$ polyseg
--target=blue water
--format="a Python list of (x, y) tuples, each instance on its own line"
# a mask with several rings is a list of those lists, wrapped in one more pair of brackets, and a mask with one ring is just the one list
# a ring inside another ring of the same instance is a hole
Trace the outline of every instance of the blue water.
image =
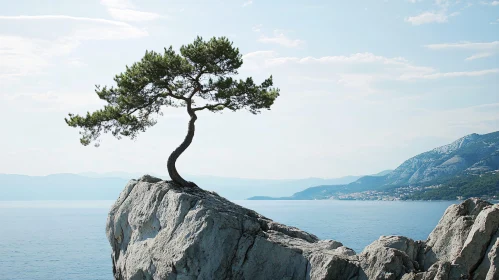
[[(105, 235), (105, 226), (107, 214), (112, 201), (44, 201), (16, 202), (0, 201), (0, 280), (59, 280), (86, 279), (91, 280), (112, 279), (111, 251)], [(334, 239), (359, 252), (367, 245), (382, 235), (403, 235), (416, 239), (425, 239), (438, 222), (447, 207), (454, 202), (395, 202), (373, 201), (235, 201), (239, 204), (254, 210), (276, 221), (295, 226), (312, 233), (323, 239)]]

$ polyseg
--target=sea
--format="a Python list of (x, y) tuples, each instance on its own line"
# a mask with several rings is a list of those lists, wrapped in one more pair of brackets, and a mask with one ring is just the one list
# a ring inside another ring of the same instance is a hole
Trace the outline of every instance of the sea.
[[(110, 207), (114, 201), (0, 201), (0, 280), (83, 280), (112, 280), (111, 249), (105, 234), (106, 217)], [(383, 235), (402, 235), (418, 240), (424, 240), (437, 224), (447, 207), (459, 201), (350, 201), (328, 200), (300, 201), (260, 201), (241, 200), (233, 202), (254, 210), (275, 221), (300, 228), (317, 236), (322, 239), (332, 239), (338, 241), (360, 253), (363, 248)]]

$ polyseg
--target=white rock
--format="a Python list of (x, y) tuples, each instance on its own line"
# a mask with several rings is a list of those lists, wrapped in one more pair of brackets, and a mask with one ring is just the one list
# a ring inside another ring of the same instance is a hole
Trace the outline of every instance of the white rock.
[(399, 280), (437, 280), (478, 279), (499, 280), (499, 231), (499, 207), (480, 200), (468, 200), (458, 205), (450, 206), (426, 242), (399, 236), (383, 236), (368, 246), (358, 255), (352, 250), (333, 240), (319, 240), (316, 236), (292, 227), (282, 225), (227, 200), (212, 192), (208, 192), (196, 187), (184, 188), (146, 175), (139, 180), (133, 180), (128, 183), (109, 213), (106, 233), (112, 248), (114, 279), (127, 280), (152, 279), (156, 280), (171, 279), (304, 279), (363, 280), (372, 279)]

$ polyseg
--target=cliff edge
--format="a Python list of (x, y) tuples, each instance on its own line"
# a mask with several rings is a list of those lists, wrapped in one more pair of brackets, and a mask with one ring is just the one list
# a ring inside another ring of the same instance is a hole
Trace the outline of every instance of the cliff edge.
[(449, 207), (437, 226), (426, 241), (416, 241), (402, 236), (382, 236), (358, 254), (336, 241), (319, 239), (313, 235), (295, 228), (277, 223), (253, 211), (235, 204), (213, 193), (197, 188), (185, 188), (147, 175), (137, 180), (130, 180), (111, 209), (108, 218), (106, 232), (112, 248), (113, 271), (115, 279), (344, 279), (354, 280), (375, 279), (414, 279), (484, 279), (491, 280), (499, 279), (499, 258), (497, 253), (499, 245), (499, 206), (481, 200), (471, 199)]

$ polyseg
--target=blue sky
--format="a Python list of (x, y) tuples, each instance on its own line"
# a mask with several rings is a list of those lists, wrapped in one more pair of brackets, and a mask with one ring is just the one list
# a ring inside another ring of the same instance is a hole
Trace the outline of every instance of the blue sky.
[(394, 168), (408, 158), (471, 133), (486, 133), (499, 130), (499, 1), (429, 0), (301, 1), (223, 0), (191, 1), (149, 0), (49, 0), (3, 1), (0, 16), (0, 152), (0, 173), (40, 175), (67, 172), (108, 172), (113, 171), (166, 173), (166, 158), (184, 137), (188, 118), (184, 110), (167, 108), (157, 124), (134, 141), (104, 136), (99, 148), (80, 146), (78, 131), (67, 126), (63, 119), (69, 112), (82, 113), (104, 106), (93, 91), (95, 84), (111, 85), (113, 76), (142, 57), (146, 49), (159, 51), (171, 45), (176, 49), (200, 35), (206, 38), (217, 36), (228, 36), (244, 55), (244, 64), (239, 74), (261, 80), (271, 74), (282, 93), (271, 110), (255, 116), (247, 112), (215, 114), (201, 111), (193, 144), (179, 160), (178, 169), (187, 174), (256, 178), (334, 177), (367, 174)]

